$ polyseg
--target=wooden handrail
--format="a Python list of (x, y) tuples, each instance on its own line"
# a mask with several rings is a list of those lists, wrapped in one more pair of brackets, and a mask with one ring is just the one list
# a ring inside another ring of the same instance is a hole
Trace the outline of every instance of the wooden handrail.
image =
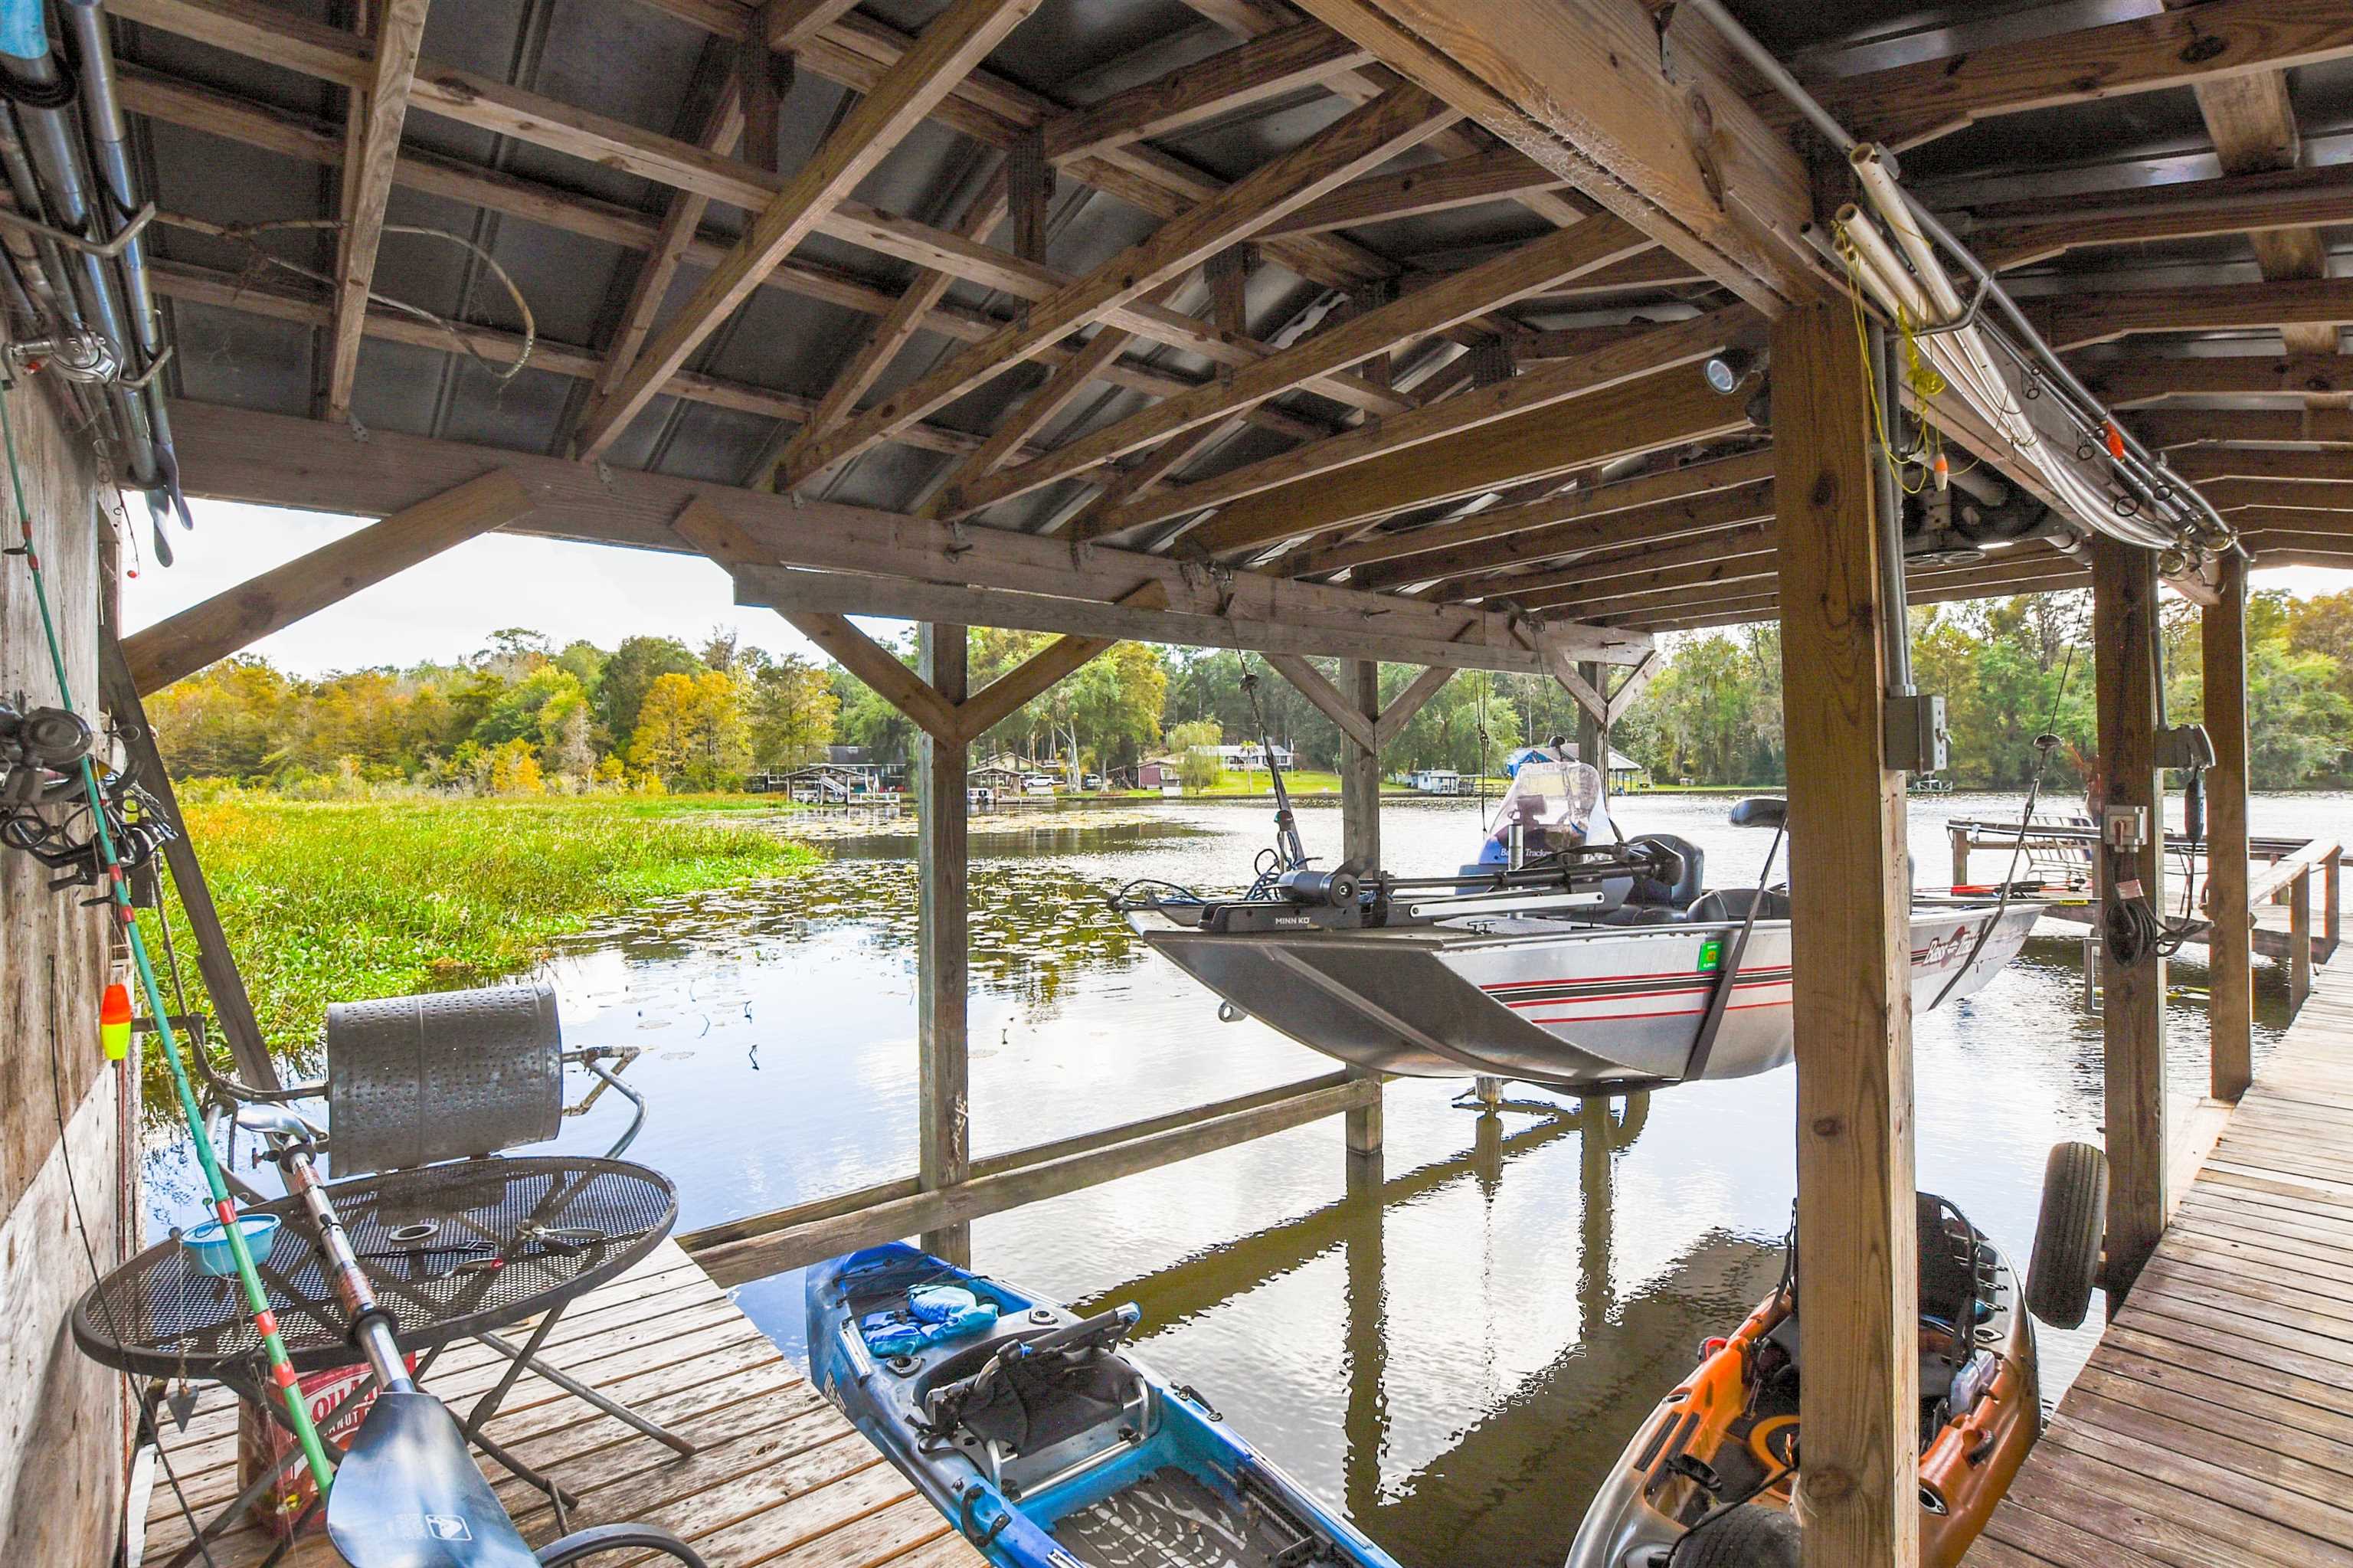
[(2248, 896), (2250, 907), (2257, 906), (2272, 898), (2284, 887), (2306, 878), (2314, 868), (2322, 866), (2333, 857), (2341, 857), (2341, 846), (2335, 842), (2316, 840), (2306, 842), (2294, 851), (2271, 863), (2260, 875), (2250, 876)]

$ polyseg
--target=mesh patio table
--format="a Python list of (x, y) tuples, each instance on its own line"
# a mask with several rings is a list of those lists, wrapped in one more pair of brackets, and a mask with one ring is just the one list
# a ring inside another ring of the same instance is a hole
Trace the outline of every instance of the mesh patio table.
[[(479, 1340), (509, 1361), (502, 1376), (466, 1414), (465, 1434), (490, 1457), (549, 1496), (562, 1521), (568, 1497), (480, 1433), (526, 1369), (685, 1454), (693, 1447), (536, 1358), (568, 1303), (633, 1267), (667, 1237), (677, 1217), (676, 1190), (659, 1172), (624, 1161), (572, 1156), (490, 1156), (343, 1181), (327, 1192), (382, 1305), (393, 1315), (399, 1348), (417, 1357), (418, 1382), (449, 1344)], [(77, 1305), (71, 1325), (78, 1346), (94, 1360), (136, 1375), (220, 1382), (282, 1425), (265, 1358), (237, 1278), (206, 1275), (176, 1236), (153, 1245), (101, 1280)], [(311, 1221), (298, 1200), (289, 1197), (246, 1209), (281, 1220), (267, 1254), (255, 1261), (295, 1371), (305, 1373), (350, 1365), (357, 1360), (346, 1321), (325, 1276)], [(206, 1527), (199, 1541), (215, 1537), (276, 1478), (264, 1473)], [(517, 1348), (494, 1331), (538, 1317), (528, 1341)], [(175, 1563), (196, 1555), (194, 1541)]]

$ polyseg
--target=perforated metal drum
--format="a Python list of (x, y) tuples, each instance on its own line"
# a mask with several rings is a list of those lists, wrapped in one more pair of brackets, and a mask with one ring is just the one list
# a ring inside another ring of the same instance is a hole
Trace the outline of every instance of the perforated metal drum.
[(552, 986), (542, 985), (488, 988), (330, 1005), (326, 1025), (332, 1167), (338, 1177), (479, 1155), (555, 1137), (562, 1117), (562, 1048), (556, 1001)]

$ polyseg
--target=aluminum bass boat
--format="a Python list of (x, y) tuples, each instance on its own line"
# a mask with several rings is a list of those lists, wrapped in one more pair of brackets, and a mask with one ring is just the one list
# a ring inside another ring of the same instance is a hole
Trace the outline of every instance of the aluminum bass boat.
[[(1225, 1015), (1246, 1014), (1327, 1055), (1372, 1070), (1426, 1077), (1491, 1076), (1588, 1093), (1765, 1073), (1792, 1059), (1789, 900), (1778, 887), (1704, 890), (1704, 853), (1694, 844), (1664, 834), (1594, 846), (1581, 842), (1599, 818), (1599, 777), (1580, 763), (1538, 762), (1522, 766), (1504, 799), (1491, 853), (1451, 877), (1399, 878), (1345, 865), (1325, 871), (1304, 863), (1279, 827), (1277, 853), (1249, 893), (1223, 901), (1169, 887), (1129, 887), (1113, 900), (1143, 938), (1223, 1000)], [(2042, 906), (2021, 898), (1923, 895), (1915, 898), (1911, 930), (1913, 998), (1920, 1012), (1972, 995), (2017, 956)], [(1735, 824), (1782, 831), (1786, 806), (1778, 800), (1750, 800), (1734, 808)]]

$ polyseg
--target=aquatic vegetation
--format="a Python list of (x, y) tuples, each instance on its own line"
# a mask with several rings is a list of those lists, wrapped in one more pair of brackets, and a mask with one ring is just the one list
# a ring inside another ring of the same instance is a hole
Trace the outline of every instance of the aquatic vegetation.
[[(807, 847), (676, 810), (681, 802), (592, 799), (531, 802), (466, 800), (329, 803), (238, 796), (188, 805), (185, 815), (266, 1038), (281, 1056), (310, 1065), (328, 1002), (488, 982), (526, 969), (547, 954), (553, 940), (651, 899), (792, 874), (818, 862)], [(193, 938), (174, 900), (171, 932), (189, 985), (195, 986)]]

